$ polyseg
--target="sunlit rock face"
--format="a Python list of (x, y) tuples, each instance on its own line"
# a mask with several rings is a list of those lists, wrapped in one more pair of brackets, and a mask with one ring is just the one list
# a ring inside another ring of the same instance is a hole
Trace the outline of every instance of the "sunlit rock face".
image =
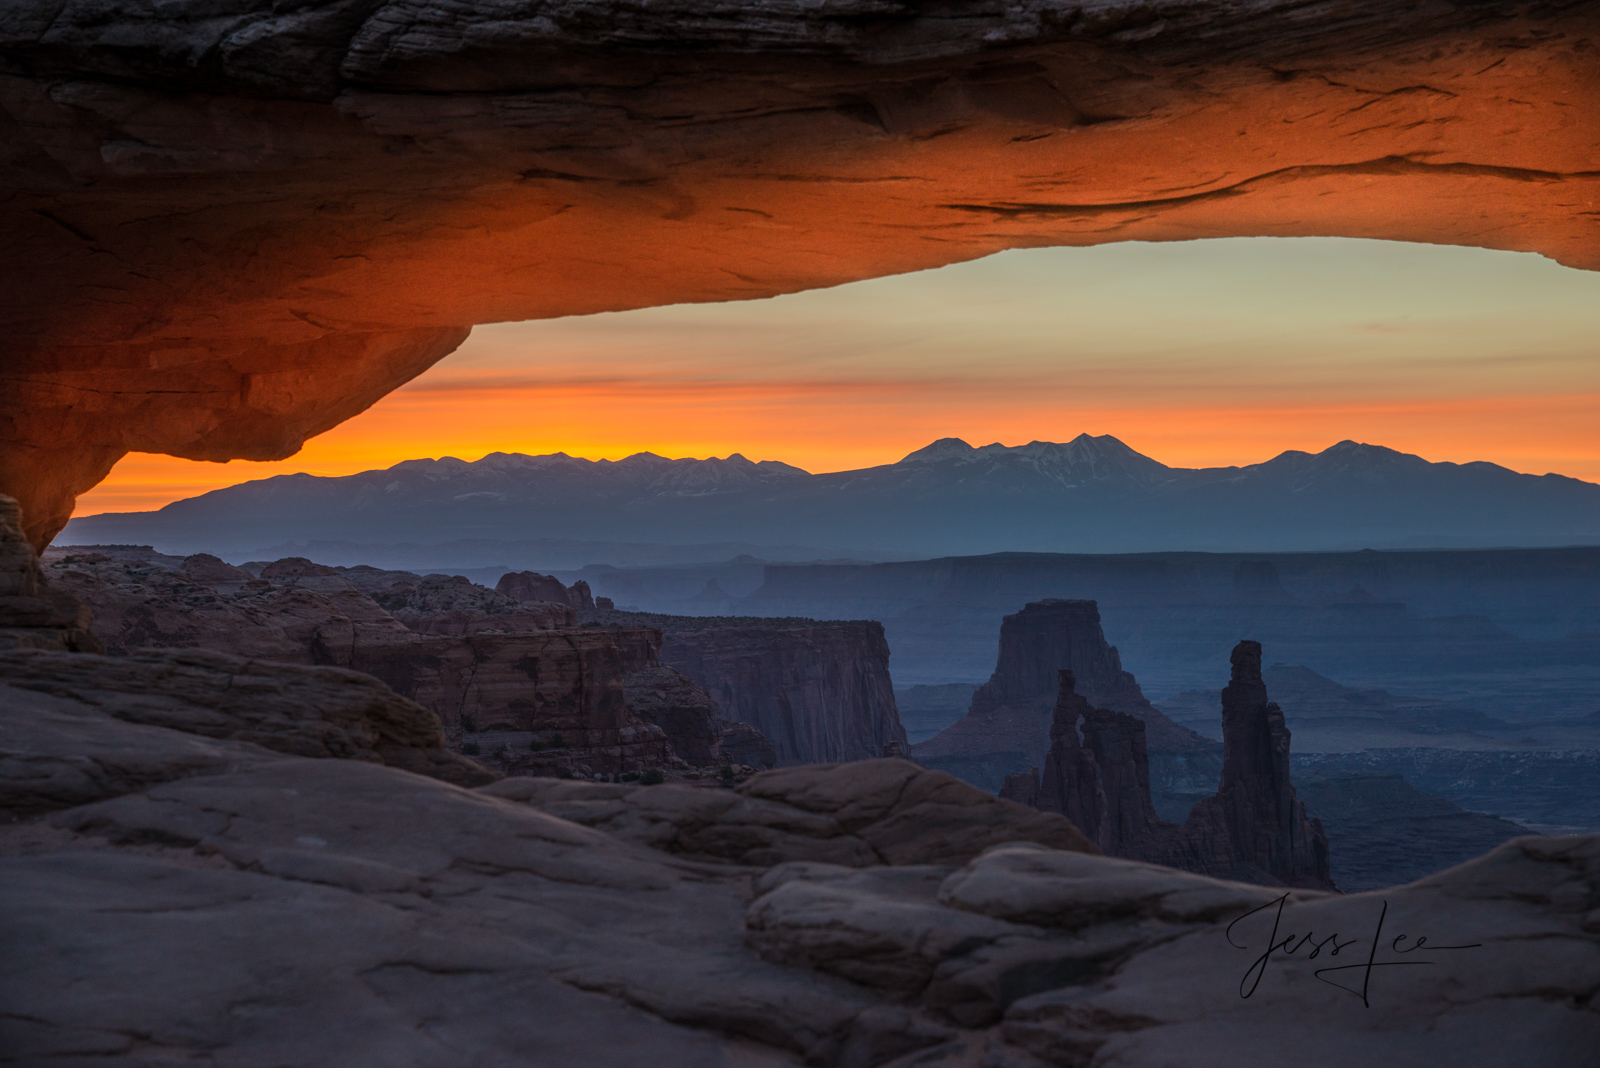
[(287, 7), (261, 0), (108, 7), (88, 0), (17, 0), (0, 10), (0, 161), (9, 269), (0, 302), (9, 355), (0, 374), (0, 489), (19, 498), (37, 546), (63, 525), (75, 499), (130, 448), (210, 460), (283, 458), (457, 347), (472, 324), (690, 301), (755, 297), (964, 260), (1008, 247), (1254, 234), (1363, 236), (1535, 250), (1577, 266), (1599, 267), (1600, 141), (1600, 7), (1588, 2), (1531, 8), (1466, 0), (1217, 3), (1030, 0), (1009, 5), (930, 5), (885, 0), (775, 1), (720, 5), (591, 1), (483, 4), (318, 0)]

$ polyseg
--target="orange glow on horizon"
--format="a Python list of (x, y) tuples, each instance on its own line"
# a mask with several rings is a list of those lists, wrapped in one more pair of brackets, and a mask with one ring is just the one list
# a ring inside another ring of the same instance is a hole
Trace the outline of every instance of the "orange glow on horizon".
[(677, 458), (742, 454), (824, 472), (888, 464), (940, 437), (960, 437), (975, 445), (1110, 434), (1148, 456), (1176, 467), (1245, 465), (1294, 449), (1316, 452), (1344, 438), (1382, 445), (1437, 461), (1490, 461), (1521, 472), (1600, 479), (1600, 273), (1568, 269), (1531, 254), (1345, 239), (1229, 239), (1013, 251), (953, 266), (762, 300), (667, 307), (479, 327), (456, 354), (284, 462), (214, 464), (132, 455), (79, 502), (77, 514), (146, 509), (242, 481), (295, 472), (340, 476), (422, 457), (476, 458), (497, 451), (618, 459), (643, 450)]
[(753, 460), (777, 459), (816, 473), (888, 464), (940, 437), (960, 437), (975, 445), (1069, 439), (1081, 432), (1113, 435), (1140, 452), (1176, 468), (1260, 463), (1290, 448), (1316, 452), (1346, 437), (1414, 453), (1433, 461), (1487, 461), (1535, 475), (1553, 472), (1600, 483), (1600, 443), (1591, 432), (1600, 394), (1461, 399), (1369, 405), (1344, 402), (1312, 407), (1281, 403), (1251, 407), (1081, 409), (1000, 398), (973, 399), (972, 390), (889, 383), (599, 384), (538, 389), (402, 389), (364, 414), (312, 441), (296, 457), (279, 462), (215, 464), (146, 454), (130, 454), (99, 487), (80, 498), (77, 514), (145, 510), (239, 482), (299, 472), (343, 476), (423, 456), (475, 460), (491, 452), (551, 453), (615, 460), (644, 450), (672, 457), (725, 456), (736, 451)]

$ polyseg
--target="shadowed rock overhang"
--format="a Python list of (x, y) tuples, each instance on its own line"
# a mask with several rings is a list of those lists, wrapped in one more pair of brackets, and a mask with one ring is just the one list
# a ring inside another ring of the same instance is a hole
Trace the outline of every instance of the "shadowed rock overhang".
[(0, 305), (8, 351), (0, 372), (0, 490), (21, 500), (31, 540), (42, 547), (69, 518), (74, 501), (130, 449), (210, 460), (283, 458), (452, 352), (475, 323), (763, 296), (960, 261), (1014, 247), (1249, 235), (1346, 235), (1537, 251), (1578, 268), (1600, 266), (1600, 4), (1245, 0), (917, 3), (888, 0), (775, 0), (739, 3), (466, 0), (184, 0), (135, 8), (81, 0), (16, 0), (0, 10), (1, 209), (8, 254)]

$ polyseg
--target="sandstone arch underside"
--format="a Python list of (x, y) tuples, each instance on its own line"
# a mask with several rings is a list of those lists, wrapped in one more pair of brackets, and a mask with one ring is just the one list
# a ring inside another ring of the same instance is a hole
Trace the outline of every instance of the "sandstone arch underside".
[(1242, 235), (1350, 235), (1536, 251), (1577, 267), (1600, 269), (1600, 0), (1531, 4), (1449, 0), (1278, 0), (922, 2), (899, 0), (304, 0), (190, 0), (114, 6), (83, 0), (13, 0), (0, 13), (0, 123), (4, 123), (4, 366), (0, 368), (0, 490), (22, 501), (36, 545), (45, 544), (69, 518), (74, 501), (130, 449), (210, 460), (283, 458), (453, 351), (475, 323), (760, 296), (960, 261), (1010, 247)]

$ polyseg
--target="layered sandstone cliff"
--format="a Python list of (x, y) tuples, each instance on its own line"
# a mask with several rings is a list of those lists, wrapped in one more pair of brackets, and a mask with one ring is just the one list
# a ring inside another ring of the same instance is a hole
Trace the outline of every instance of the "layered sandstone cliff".
[(174, 559), (141, 547), (88, 547), (52, 554), (48, 570), (60, 590), (77, 595), (94, 614), (93, 630), (109, 652), (120, 656), (157, 649), (209, 649), (280, 663), (341, 666), (373, 675), (438, 717), (453, 739), (504, 770), (525, 774), (612, 775), (678, 761), (661, 726), (630, 709), (624, 687), (624, 653), (609, 631), (571, 626), (574, 610), (565, 603), (521, 602), (458, 577), (328, 567), (300, 558), (281, 559), (251, 572), (203, 554)]
[(709, 693), (726, 718), (750, 725), (769, 742), (777, 763), (788, 764), (857, 760), (906, 752), (906, 737), (900, 722), (888, 668), (890, 654), (881, 624), (871, 621), (831, 621), (729, 617), (681, 617), (607, 611), (596, 616), (627, 626), (647, 625), (661, 631), (660, 662), (682, 673)]
[(881, 624), (870, 621), (820, 622), (666, 631), (661, 659), (705, 688), (730, 717), (753, 726), (770, 742), (779, 763), (823, 763), (864, 759), (906, 749), (904, 730), (900, 724), (888, 667), (890, 653)]
[(508, 572), (499, 579), (494, 591), (520, 602), (539, 602), (565, 604), (574, 609), (594, 609), (595, 605), (589, 585), (586, 581), (578, 580), (569, 588), (552, 576), (546, 576), (536, 572), (525, 571), (521, 572)]
[(1267, 885), (1333, 889), (1327, 837), (1320, 822), (1308, 816), (1289, 779), (1290, 736), (1277, 705), (1269, 702), (1260, 673), (1260, 643), (1244, 640), (1232, 653), (1232, 680), (1223, 693), (1225, 758), (1218, 792), (1198, 802), (1183, 825), (1160, 820), (1151, 801), (1145, 724), (1134, 716), (1093, 707), (1075, 688), (1073, 673), (1063, 670), (1042, 777), (1036, 767), (1007, 777), (1000, 796), (1068, 817), (1108, 855), (1144, 860), (1220, 877)]
[[(603, 636), (617, 654), (616, 673), (629, 713), (661, 729), (670, 745), (674, 760), (700, 766), (724, 764), (751, 768), (772, 767), (777, 760), (769, 742), (754, 726), (731, 719), (707, 691), (684, 674), (662, 662), (663, 632), (655, 626), (613, 622), (607, 625), (580, 628), (576, 633)], [(520, 771), (530, 765), (527, 755), (520, 755), (504, 766)]]
[(703, 686), (661, 659), (665, 633), (657, 627), (611, 623), (607, 629), (622, 655), (623, 683), (629, 706), (664, 730), (676, 754), (693, 765), (721, 764), (771, 768), (778, 760), (772, 745), (756, 726), (731, 717)]
[(522, 634), (477, 633), (465, 636), (421, 636), (415, 642), (368, 649), (351, 666), (378, 678), (434, 713), (491, 765), (516, 774), (553, 775), (610, 775), (658, 767), (675, 759), (664, 730), (630, 710), (623, 685), (622, 657), (616, 645), (603, 630), (575, 628)]
[(1061, 670), (1071, 671), (1077, 691), (1091, 706), (1132, 714), (1145, 724), (1149, 749), (1156, 755), (1158, 780), (1172, 792), (1188, 791), (1197, 783), (1214, 784), (1221, 756), (1218, 745), (1171, 721), (1148, 702), (1133, 675), (1123, 669), (1118, 652), (1105, 638), (1096, 601), (1048, 599), (1031, 603), (1002, 621), (996, 668), (989, 681), (975, 692), (967, 715), (936, 736), (913, 747), (912, 755), (927, 766), (939, 768), (989, 790), (999, 790), (1007, 776), (1027, 771), (1050, 746)]

